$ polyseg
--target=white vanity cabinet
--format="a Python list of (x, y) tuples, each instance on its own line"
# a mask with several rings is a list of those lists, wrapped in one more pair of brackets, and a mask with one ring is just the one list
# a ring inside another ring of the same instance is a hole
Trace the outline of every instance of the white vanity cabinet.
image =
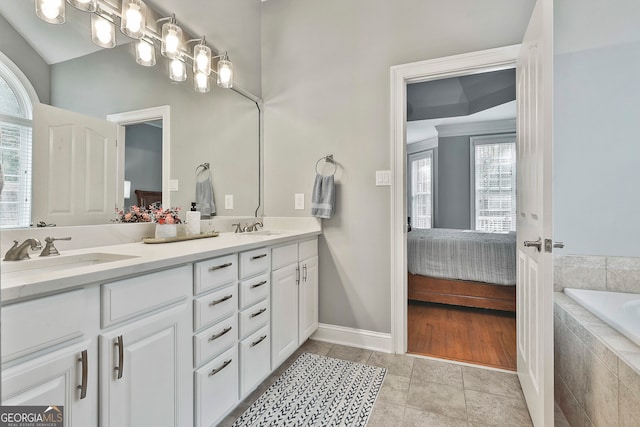
[(271, 362), (272, 370), (276, 368), (288, 358), (318, 327), (318, 279), (317, 238), (306, 241), (272, 248), (272, 278), (271, 283), (272, 315)]
[(99, 309), (95, 289), (84, 288), (60, 294), (8, 305), (2, 307), (2, 405), (53, 405), (64, 406), (66, 426), (97, 424), (98, 416), (98, 377), (97, 373), (98, 357), (96, 334), (99, 323)]
[(190, 348), (192, 312), (190, 302), (192, 282), (192, 271), (190, 265), (101, 285), (103, 325), (111, 326), (115, 319), (128, 319), (127, 323), (114, 325), (99, 336), (100, 357), (101, 426), (133, 427), (142, 425), (169, 426), (191, 425), (193, 421), (192, 401), (193, 391), (191, 376), (191, 352), (185, 350)]

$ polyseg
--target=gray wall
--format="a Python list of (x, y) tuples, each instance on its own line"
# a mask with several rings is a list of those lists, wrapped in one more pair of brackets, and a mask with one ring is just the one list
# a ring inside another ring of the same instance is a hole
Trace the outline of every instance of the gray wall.
[(137, 199), (134, 192), (137, 189), (148, 191), (162, 191), (162, 128), (157, 127), (144, 124), (126, 125), (125, 164), (125, 180), (131, 181), (131, 195), (130, 199), (125, 199), (125, 208), (137, 204)]
[(48, 64), (39, 55), (9, 23), (0, 14), (0, 52), (4, 53), (12, 61), (17, 65), (30, 81), (34, 88), (38, 96), (41, 103), (48, 104), (50, 99), (50, 73)]
[[(389, 106), (390, 66), (410, 62), (520, 43), (535, 1), (485, 0), (459, 0), (447, 2), (432, 0), (358, 0), (348, 1), (334, 0), (316, 1), (270, 0), (263, 4), (262, 85), (265, 108), (265, 214), (279, 216), (308, 216), (315, 162), (322, 156), (333, 153), (338, 163), (336, 216), (323, 222), (324, 233), (320, 240), (320, 322), (382, 332), (390, 332), (390, 187), (375, 187), (375, 171), (390, 169)], [(306, 193), (305, 211), (294, 211), (294, 193)]]
[(471, 229), (470, 218), (471, 213), (470, 202), (470, 136), (454, 136), (439, 138), (438, 149), (438, 203), (436, 207), (438, 212), (435, 228)]
[[(635, 0), (618, 0), (605, 8), (597, 1), (562, 0), (555, 11), (554, 118), (554, 239), (564, 241), (567, 247), (560, 253), (573, 254), (640, 256), (640, 228), (638, 220), (640, 209), (640, 146), (637, 139), (640, 134), (640, 86), (638, 78), (640, 71), (640, 3)], [(598, 31), (593, 31), (593, 22), (598, 22)]]

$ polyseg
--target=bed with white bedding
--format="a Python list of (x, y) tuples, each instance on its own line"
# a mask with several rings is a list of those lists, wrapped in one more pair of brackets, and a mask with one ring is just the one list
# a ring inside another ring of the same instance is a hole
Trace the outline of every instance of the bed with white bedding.
[(516, 233), (490, 233), (467, 230), (437, 229), (427, 229), (408, 232), (409, 299), (511, 311), (515, 311), (516, 253)]

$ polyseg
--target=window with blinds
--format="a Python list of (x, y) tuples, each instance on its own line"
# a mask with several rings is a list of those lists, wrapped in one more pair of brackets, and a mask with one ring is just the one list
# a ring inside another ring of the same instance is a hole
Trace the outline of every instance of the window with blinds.
[(4, 182), (0, 197), (0, 228), (28, 227), (31, 222), (31, 209), (32, 123), (31, 118), (32, 106), (27, 93), (19, 79), (5, 66), (0, 66), (0, 163), (2, 167)]
[(411, 197), (410, 202), (411, 222), (412, 228), (421, 229), (432, 228), (433, 196), (433, 149), (427, 151), (409, 156), (410, 180)]
[(473, 166), (475, 209), (474, 215), (475, 219), (475, 229), (479, 231), (492, 232), (504, 232), (515, 231), (516, 227), (516, 154), (515, 135), (502, 136), (480, 137), (471, 138), (472, 142)]

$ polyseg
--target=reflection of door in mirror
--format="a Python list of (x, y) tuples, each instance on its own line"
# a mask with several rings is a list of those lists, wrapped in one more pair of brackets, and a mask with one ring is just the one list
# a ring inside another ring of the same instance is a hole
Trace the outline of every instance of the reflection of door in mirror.
[[(131, 193), (129, 199), (125, 193), (124, 205), (126, 210), (133, 205), (144, 206), (157, 201), (162, 201), (162, 120), (154, 120), (125, 126), (125, 141), (124, 180), (130, 182)], [(139, 194), (155, 194), (155, 200), (141, 200), (135, 197)]]
[(107, 223), (114, 218), (116, 177), (116, 141), (117, 127), (114, 123), (42, 104), (36, 104), (33, 111), (34, 120), (33, 135), (33, 190), (32, 217), (34, 222), (54, 223), (60, 226)]

